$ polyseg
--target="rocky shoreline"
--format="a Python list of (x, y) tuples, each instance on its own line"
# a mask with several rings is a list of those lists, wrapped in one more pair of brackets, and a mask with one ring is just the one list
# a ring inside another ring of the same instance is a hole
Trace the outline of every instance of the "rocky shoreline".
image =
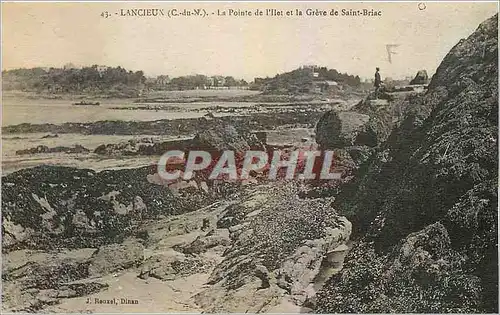
[[(193, 135), (201, 129), (206, 129), (212, 127), (214, 123), (210, 117), (204, 117), (195, 119), (182, 119), (147, 121), (101, 121), (86, 123), (42, 124), (22, 124), (2, 127), (3, 134), (18, 133), (53, 133), (57, 134), (70, 133), (112, 135), (139, 135), (143, 134), (156, 135), (172, 134), (173, 135), (186, 136)], [(250, 116), (237, 116), (219, 117), (225, 123), (241, 126), (247, 126), (254, 130), (259, 130), (274, 129), (280, 126), (305, 126), (313, 129), (316, 122), (323, 113), (322, 109), (310, 109), (312, 110), (295, 113), (257, 113)]]
[[(470, 37), (459, 42), (443, 60), (427, 89), (386, 92), (377, 100), (371, 94), (351, 108), (295, 110), (239, 116), (145, 122), (103, 121), (99, 122), (8, 126), (2, 129), (7, 133), (26, 132), (137, 135), (183, 135), (190, 138), (171, 142), (142, 141), (101, 145), (95, 154), (117, 156), (153, 154), (172, 147), (184, 149), (193, 147), (216, 151), (229, 150), (271, 149), (262, 131), (292, 126), (314, 128), (318, 149), (335, 151), (337, 166), (343, 169), (343, 178), (322, 183), (315, 181), (270, 181), (257, 176), (245, 182), (210, 180), (201, 174), (190, 181), (167, 183), (158, 176), (156, 166), (101, 171), (48, 165), (20, 170), (2, 177), (3, 308), (8, 311), (31, 312), (97, 312), (151, 309), (157, 312), (261, 312), (372, 313), (403, 312), (426, 313), (498, 313), (498, 157), (498, 19), (496, 15), (480, 25)], [(141, 309), (132, 302), (121, 308), (121, 298), (143, 304)]]
[(318, 295), (315, 311), (322, 313), (340, 312), (351, 313), (405, 312), (428, 313), (450, 312), (455, 313), (498, 313), (498, 246), (497, 242), (498, 136), (498, 14), (480, 25), (472, 35), (458, 43), (443, 60), (432, 80), (426, 93), (410, 99), (403, 121), (391, 131), (386, 140), (360, 169), (353, 182), (346, 185), (334, 203), (335, 209), (353, 223), (354, 235), (359, 241), (347, 257), (345, 267), (340, 273), (331, 278)]
[[(51, 166), (42, 166), (12, 173), (3, 177), (3, 248), (6, 259), (23, 254), (27, 262), (18, 267), (6, 267), (5, 276), (9, 290), (5, 297), (12, 310), (32, 311), (62, 307), (65, 303), (80, 301), (86, 296), (99, 296), (111, 289), (107, 276), (116, 273), (123, 275), (136, 274), (136, 281), (156, 280), (169, 282), (207, 273), (206, 287), (193, 294), (189, 304), (207, 311), (254, 312), (287, 310), (307, 311), (311, 300), (329, 276), (339, 271), (351, 232), (351, 223), (330, 207), (331, 197), (314, 197), (314, 187), (297, 183), (256, 181), (245, 184), (212, 182), (199, 178), (190, 183), (167, 185), (157, 179), (155, 166), (130, 169), (100, 171)], [(184, 150), (191, 147), (218, 150), (273, 149), (266, 142), (266, 133), (254, 133), (240, 124), (236, 129), (223, 118), (204, 118), (203, 122), (209, 127), (192, 138), (178, 141), (156, 142), (149, 138), (127, 143), (102, 145), (95, 150), (95, 154), (124, 156), (142, 154), (155, 154), (172, 147)], [(71, 278), (58, 278), (49, 266), (62, 263), (55, 252), (76, 254), (76, 259), (63, 258), (74, 267), (66, 269)], [(10, 291), (12, 287), (31, 280), (28, 266), (39, 269), (50, 285), (37, 284), (33, 287)], [(359, 143), (353, 143), (354, 147), (336, 148), (346, 169), (354, 168), (361, 162), (350, 157)], [(50, 255), (48, 269), (37, 259), (41, 255)], [(340, 258), (324, 259), (329, 255), (336, 258), (340, 252)], [(24, 301), (16, 306), (14, 301)]]

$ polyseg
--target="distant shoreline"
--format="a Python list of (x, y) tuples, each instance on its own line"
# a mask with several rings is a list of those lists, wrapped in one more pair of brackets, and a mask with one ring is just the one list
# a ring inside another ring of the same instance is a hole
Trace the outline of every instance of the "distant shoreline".
[(10, 90), (2, 91), (2, 98), (25, 98), (29, 99), (52, 100), (66, 100), (70, 101), (74, 100), (91, 99), (108, 99), (112, 98), (119, 99), (133, 99), (138, 97), (136, 96), (131, 96), (104, 94), (86, 94), (64, 93), (41, 93), (30, 91)]
[[(317, 94), (265, 94), (260, 91), (231, 89), (227, 90), (186, 90), (164, 91), (149, 91), (140, 96), (130, 97), (112, 95), (61, 93), (56, 94), (50, 93), (41, 93), (15, 90), (3, 91), (2, 98), (7, 99), (12, 98), (38, 100), (66, 100), (69, 102), (86, 100), (93, 101), (111, 99), (119, 99), (128, 100), (134, 103), (156, 103), (160, 104), (179, 103), (226, 102), (248, 102), (271, 103), (287, 103), (324, 101), (329, 99), (329, 95)], [(352, 91), (343, 95), (338, 95), (333, 98), (338, 99), (348, 99), (357, 94), (364, 95), (362, 92), (357, 93)]]

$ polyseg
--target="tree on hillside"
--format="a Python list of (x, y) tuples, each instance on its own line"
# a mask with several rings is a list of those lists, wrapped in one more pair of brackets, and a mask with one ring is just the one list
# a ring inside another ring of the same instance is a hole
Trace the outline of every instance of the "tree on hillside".
[(40, 68), (11, 70), (2, 72), (2, 75), (4, 83), (3, 88), (6, 90), (16, 90), (37, 91), (46, 90), (50, 92), (83, 92), (89, 90), (103, 91), (104, 92), (117, 86), (124, 86), (135, 89), (141, 88), (146, 79), (142, 71), (132, 72), (120, 67), (108, 67), (103, 71), (99, 71), (97, 64), (90, 67), (84, 67), (80, 69), (69, 67), (64, 69), (60, 68), (56, 68), (44, 69)]

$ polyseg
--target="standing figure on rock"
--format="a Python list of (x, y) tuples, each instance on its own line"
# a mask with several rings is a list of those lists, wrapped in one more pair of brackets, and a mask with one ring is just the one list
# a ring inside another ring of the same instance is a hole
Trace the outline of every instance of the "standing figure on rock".
[(375, 78), (374, 84), (375, 90), (375, 99), (378, 99), (379, 95), (379, 91), (381, 84), (381, 77), (379, 71), (380, 70), (379, 67), (376, 67)]

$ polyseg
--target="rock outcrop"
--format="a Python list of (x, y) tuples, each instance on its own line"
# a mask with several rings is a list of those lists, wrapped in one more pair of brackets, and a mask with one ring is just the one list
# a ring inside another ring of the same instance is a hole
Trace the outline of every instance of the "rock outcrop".
[(249, 131), (242, 128), (237, 128), (233, 125), (225, 124), (220, 120), (221, 125), (208, 129), (206, 129), (196, 134), (192, 142), (191, 146), (200, 150), (214, 150), (219, 151), (228, 150), (232, 150), (236, 152), (244, 152), (248, 150), (265, 150), (264, 144), (259, 140), (257, 136)]
[(347, 146), (360, 145), (373, 145), (375, 141), (371, 136), (367, 126), (370, 119), (371, 118), (367, 115), (351, 111), (340, 112), (336, 111), (328, 111), (319, 121), (316, 128), (316, 141), (321, 147), (330, 148), (343, 148)]
[[(4, 189), (8, 194), (9, 199), (4, 196), (2, 236), (3, 248), (2, 278), (3, 282), (3, 311), (35, 312), (55, 308), (76, 297), (91, 296), (102, 291), (105, 296), (122, 277), (131, 277), (143, 285), (149, 277), (164, 281), (176, 280), (187, 281), (190, 275), (202, 275), (211, 271), (226, 247), (231, 245), (227, 229), (216, 229), (217, 217), (228, 206), (211, 198), (173, 198), (168, 188), (147, 182), (146, 177), (151, 172), (149, 168), (101, 172), (55, 167), (43, 167), (16, 172), (3, 178)], [(123, 286), (124, 295), (131, 289)], [(100, 224), (92, 224), (96, 220)]]
[(75, 145), (74, 147), (70, 147), (60, 146), (51, 148), (47, 146), (43, 145), (39, 145), (39, 146), (27, 149), (21, 150), (17, 150), (16, 155), (40, 154), (43, 153), (64, 153), (68, 154), (81, 153), (88, 153), (91, 151), (90, 150), (80, 145)]
[(316, 141), (323, 149), (344, 148), (348, 148), (354, 146), (364, 146), (370, 148), (376, 147), (383, 143), (388, 137), (395, 126), (397, 126), (409, 105), (408, 95), (412, 96), (421, 94), (421, 92), (395, 92), (386, 94), (387, 99), (373, 99), (369, 96), (354, 106), (348, 111), (340, 111), (332, 110), (327, 112), (321, 117), (316, 126)]
[(3, 310), (22, 312), (37, 312), (50, 305), (57, 304), (59, 299), (80, 297), (99, 292), (107, 288), (106, 284), (96, 281), (81, 281), (89, 276), (88, 268), (91, 256), (96, 249), (85, 248), (56, 253), (49, 253), (40, 251), (22, 250), (3, 255), (2, 272), (3, 289), (2, 294)]
[[(102, 296), (116, 292), (121, 280), (143, 286), (153, 283), (160, 284), (184, 295), (184, 299), (204, 311), (279, 311), (283, 305), (299, 310), (324, 282), (317, 274), (331, 273), (331, 267), (324, 262), (341, 247), (345, 249), (351, 230), (350, 222), (336, 213), (329, 205), (330, 200), (299, 199), (297, 195), (299, 188), (293, 183), (272, 182), (267, 184), (241, 186), (237, 193), (227, 200), (201, 199), (196, 204), (192, 198), (172, 198), (165, 186), (141, 180), (151, 174), (149, 168), (100, 172), (69, 168), (45, 167), (16, 172), (3, 178), (4, 189), (8, 194), (8, 198), (4, 198), (6, 213), (3, 224), (4, 260), (4, 298), (6, 309), (16, 311), (36, 311), (63, 308), (70, 298), (88, 295), (93, 299), (99, 291), (103, 290)], [(206, 282), (192, 281), (201, 276)], [(25, 248), (43, 248), (37, 252)], [(99, 225), (92, 223), (99, 219), (103, 221)], [(196, 290), (185, 289), (196, 284)], [(203, 206), (205, 201), (211, 201), (209, 206)], [(123, 292), (130, 290), (123, 285)]]
[(196, 119), (169, 119), (153, 121), (123, 121), (119, 120), (113, 121), (79, 122), (71, 122), (60, 124), (35, 124), (25, 123), (2, 127), (2, 132), (6, 134), (11, 133), (46, 133), (63, 134), (67, 133), (90, 134), (121, 135), (169, 135), (192, 136), (201, 130), (216, 127), (222, 123), (238, 126), (251, 127), (252, 130), (271, 130), (284, 125), (305, 125), (312, 128), (322, 114), (322, 108), (315, 106), (305, 106), (301, 110), (288, 109), (282, 106), (280, 111), (257, 113), (251, 115), (233, 116), (226, 116), (208, 120), (203, 117)]
[(334, 150), (339, 158), (336, 162), (340, 166), (349, 165), (347, 169), (358, 169), (370, 156), (370, 155), (386, 141), (390, 134), (392, 129), (400, 124), (405, 112), (409, 109), (411, 99), (423, 93), (425, 90), (417, 91), (411, 90), (412, 91), (393, 92), (389, 93), (384, 92), (384, 99), (374, 99), (370, 95), (347, 111), (340, 111), (332, 110), (325, 113), (319, 120), (316, 126), (316, 141), (322, 150)]
[(196, 296), (197, 303), (209, 312), (264, 312), (278, 305), (285, 298), (289, 298), (297, 308), (305, 302), (307, 298), (315, 294), (315, 277), (320, 271), (324, 255), (348, 241), (351, 229), (350, 222), (339, 216), (324, 201), (301, 199), (297, 198), (297, 192), (293, 185), (285, 184), (274, 186), (261, 186), (254, 190), (250, 189), (244, 191), (240, 202), (229, 207), (217, 223), (218, 227), (227, 228), (230, 233), (231, 245), (224, 251), (224, 259), (215, 268), (208, 282), (211, 286)]
[(197, 132), (194, 138), (176, 140), (160, 141), (159, 139), (149, 138), (133, 139), (112, 144), (102, 144), (95, 149), (94, 153), (101, 155), (116, 156), (155, 155), (161, 155), (170, 150), (178, 150), (186, 152), (190, 150), (205, 150), (214, 151), (233, 150), (237, 152), (242, 152), (249, 149), (258, 150), (265, 150), (266, 132), (250, 132), (248, 128), (240, 127), (225, 123), (221, 120), (217, 120), (219, 124), (214, 123), (201, 131)]
[(88, 268), (89, 276), (100, 276), (132, 267), (140, 265), (144, 259), (144, 247), (142, 243), (135, 239), (128, 239), (120, 244), (113, 244), (101, 246), (93, 255), (90, 259)]
[(68, 248), (95, 247), (120, 240), (125, 233), (131, 233), (142, 221), (164, 215), (169, 215), (192, 211), (213, 201), (213, 197), (200, 190), (185, 199), (176, 198), (167, 187), (148, 181), (148, 176), (156, 173), (156, 166), (135, 169), (109, 170), (98, 172), (88, 169), (52, 166), (41, 166), (15, 172), (2, 178), (2, 229), (3, 251), (26, 248), (34, 248), (38, 249), (59, 247)]
[(355, 247), (349, 252), (344, 269), (330, 280), (319, 294), (315, 311), (328, 313), (337, 312), (387, 313), (392, 312), (436, 313), (446, 312), (461, 313), (498, 313), (498, 247), (497, 243), (498, 131), (498, 16), (496, 15), (481, 24), (473, 34), (458, 43), (443, 60), (432, 80), (425, 95), (411, 98), (404, 119), (361, 169), (356, 180), (346, 187), (333, 204), (338, 212), (352, 221), (358, 241)]
[(429, 79), (428, 76), (427, 71), (425, 70), (419, 70), (414, 78), (410, 81), (410, 85), (420, 85), (427, 84)]
[(103, 144), (97, 147), (93, 152), (100, 155), (117, 156), (124, 156), (147, 155), (161, 155), (170, 150), (186, 150), (189, 146), (192, 140), (191, 139), (181, 140), (160, 141), (156, 139), (148, 138), (144, 138), (136, 140), (130, 140), (112, 144)]

